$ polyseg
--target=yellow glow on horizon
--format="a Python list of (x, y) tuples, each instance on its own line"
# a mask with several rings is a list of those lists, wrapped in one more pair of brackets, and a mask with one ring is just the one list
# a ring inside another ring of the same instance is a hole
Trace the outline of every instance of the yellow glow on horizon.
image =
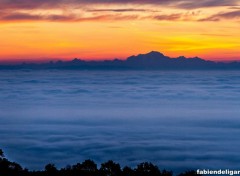
[[(230, 60), (240, 59), (240, 40), (239, 42), (240, 34), (239, 30), (240, 26), (240, 22), (235, 20), (211, 21), (196, 21), (204, 17), (214, 14), (214, 11), (206, 10), (202, 9), (193, 11), (170, 9), (165, 9), (158, 13), (162, 9), (152, 7), (153, 11), (147, 12), (124, 12), (124, 15), (130, 16), (138, 13), (140, 17), (136, 19), (122, 19), (120, 20), (114, 19), (116, 14), (122, 15), (121, 12), (117, 13), (113, 12), (113, 19), (101, 17), (97, 20), (92, 19), (79, 22), (28, 21), (22, 22), (0, 22), (1, 42), (0, 60), (23, 59), (36, 60), (40, 58), (52, 58), (69, 59), (77, 57), (84, 59), (110, 59), (119, 58), (123, 59), (131, 55), (136, 54), (145, 53), (154, 50), (159, 51), (169, 56), (175, 57), (182, 55), (189, 57), (199, 56), (205, 59)], [(180, 20), (160, 20), (152, 19), (151, 16), (158, 15), (169, 15), (179, 13), (184, 13)], [(44, 14), (50, 13), (59, 15), (71, 12), (60, 10), (44, 11), (38, 10), (30, 12), (35, 15), (41, 12)], [(87, 17), (101, 13), (101, 12), (89, 12), (84, 15), (81, 10), (80, 16)], [(136, 8), (128, 4), (125, 8)], [(104, 7), (112, 9), (117, 8), (117, 6)], [(222, 12), (225, 8), (214, 9)], [(79, 11), (75, 8), (74, 15)], [(104, 15), (111, 12), (102, 12)], [(104, 8), (98, 5), (99, 9)], [(143, 7), (138, 8), (143, 10)], [(85, 7), (90, 9), (91, 7)]]

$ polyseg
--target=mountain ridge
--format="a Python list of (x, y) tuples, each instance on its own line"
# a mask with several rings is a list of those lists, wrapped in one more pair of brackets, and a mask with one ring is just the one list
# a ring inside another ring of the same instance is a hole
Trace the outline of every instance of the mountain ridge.
[(240, 70), (240, 62), (232, 62), (228, 63), (209, 61), (202, 59), (198, 57), (186, 58), (185, 56), (181, 56), (174, 58), (169, 57), (157, 51), (151, 51), (151, 52), (144, 54), (133, 55), (129, 57), (125, 60), (116, 59), (112, 60), (94, 61), (88, 61), (76, 58), (70, 61), (62, 61), (60, 60), (55, 62), (51, 61), (46, 63), (37, 64), (31, 63), (25, 63), (14, 65), (0, 65), (0, 69), (66, 69), (95, 70), (179, 70), (194, 69), (198, 70), (213, 69), (231, 69), (229, 70), (235, 69)]

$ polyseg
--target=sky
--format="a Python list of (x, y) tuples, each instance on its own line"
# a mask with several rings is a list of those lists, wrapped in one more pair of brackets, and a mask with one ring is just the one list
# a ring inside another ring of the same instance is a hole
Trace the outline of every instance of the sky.
[(168, 56), (175, 57), (180, 56), (193, 57), (197, 56), (207, 60), (224, 61), (240, 60), (240, 0), (30, 0), (26, 1), (18, 0), (0, 0), (0, 61), (4, 62), (27, 61), (37, 61), (79, 58), (89, 60), (113, 59), (115, 58), (124, 59), (129, 56), (152, 51), (158, 51), (163, 53)]

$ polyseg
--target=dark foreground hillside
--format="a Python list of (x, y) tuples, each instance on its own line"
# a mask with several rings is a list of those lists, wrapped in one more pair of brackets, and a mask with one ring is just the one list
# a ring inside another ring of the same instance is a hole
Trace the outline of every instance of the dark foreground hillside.
[[(94, 161), (90, 160), (85, 160), (84, 162), (73, 165), (67, 165), (65, 168), (57, 169), (54, 164), (46, 164), (44, 171), (30, 171), (27, 169), (23, 169), (21, 165), (17, 163), (12, 162), (5, 158), (2, 150), (0, 148), (0, 176), (171, 176), (175, 174), (171, 171), (161, 170), (156, 166), (151, 163), (147, 162), (141, 163), (134, 169), (127, 166), (123, 168), (118, 164), (110, 160), (110, 161), (101, 164), (100, 168), (98, 168)], [(195, 171), (187, 171), (178, 175), (179, 176), (186, 176), (197, 175)]]

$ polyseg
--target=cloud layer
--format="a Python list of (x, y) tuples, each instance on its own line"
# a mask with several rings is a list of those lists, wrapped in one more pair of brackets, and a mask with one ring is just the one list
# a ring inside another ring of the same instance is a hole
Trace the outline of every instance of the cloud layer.
[(203, 0), (199, 1), (191, 0), (113, 0), (115, 1), (109, 0), (36, 0), (32, 1), (12, 0), (4, 0), (0, 2), (0, 8), (3, 9), (27, 9), (42, 8), (46, 9), (47, 8), (56, 8), (70, 6), (74, 7), (78, 7), (82, 5), (97, 4), (147, 4), (162, 5), (180, 8), (184, 8), (191, 9), (207, 7), (228, 6), (235, 6), (240, 5), (238, 0)]
[[(240, 4), (238, 0), (203, 0), (199, 1), (191, 0), (129, 0), (88, 0), (39, 0), (32, 1), (10, 0), (0, 1), (0, 21), (4, 22), (23, 21), (50, 21), (73, 22), (93, 21), (130, 20), (146, 19), (176, 21), (219, 21), (224, 19), (226, 20), (239, 18), (240, 11), (238, 9)], [(199, 8), (222, 7), (227, 6), (230, 11), (222, 12), (202, 17), (198, 17), (196, 12)], [(177, 9), (185, 12), (161, 12), (165, 9)], [(71, 13), (72, 10), (79, 11), (76, 13)], [(58, 11), (58, 13), (54, 13), (53, 11)], [(106, 6), (106, 9), (101, 7)], [(64, 12), (68, 10), (68, 13)]]
[(199, 20), (202, 21), (219, 21), (223, 19), (240, 19), (240, 10), (236, 10), (236, 11), (227, 12), (223, 13), (218, 13), (206, 18)]

